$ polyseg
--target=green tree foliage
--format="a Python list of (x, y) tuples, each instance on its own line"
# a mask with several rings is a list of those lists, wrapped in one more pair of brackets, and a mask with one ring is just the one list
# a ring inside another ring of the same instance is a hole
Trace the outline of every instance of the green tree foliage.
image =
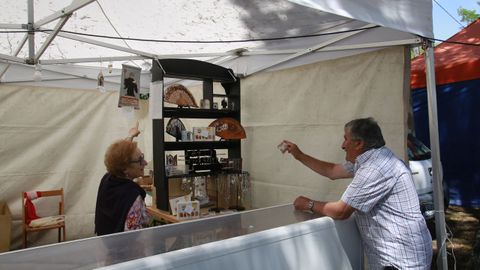
[[(458, 15), (461, 17), (461, 21), (464, 22), (468, 23), (468, 24), (474, 21), (478, 18), (480, 17), (480, 15), (475, 11), (477, 10), (471, 10), (460, 7), (457, 10)], [(477, 1), (477, 5), (480, 5), (480, 1)]]

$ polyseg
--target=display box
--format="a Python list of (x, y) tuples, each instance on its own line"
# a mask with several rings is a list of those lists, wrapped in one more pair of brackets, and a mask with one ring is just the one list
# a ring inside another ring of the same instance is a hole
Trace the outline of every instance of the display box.
[(177, 215), (178, 211), (178, 206), (181, 202), (182, 203), (191, 201), (192, 194), (188, 194), (183, 196), (182, 196), (170, 199), (169, 198), (170, 207), (172, 215)]
[(193, 141), (214, 141), (215, 139), (215, 128), (213, 127), (193, 127)]
[(179, 220), (183, 220), (199, 218), (200, 216), (200, 205), (199, 201), (195, 200), (194, 201), (190, 201), (180, 202), (177, 203), (177, 219)]

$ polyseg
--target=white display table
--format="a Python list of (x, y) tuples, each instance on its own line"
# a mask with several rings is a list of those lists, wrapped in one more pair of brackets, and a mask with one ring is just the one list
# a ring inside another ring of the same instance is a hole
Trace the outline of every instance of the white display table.
[(289, 204), (185, 222), (150, 228), (141, 230), (79, 240), (0, 254), (0, 269), (90, 269), (102, 267), (109, 269), (265, 269), (363, 269), (363, 252), (359, 235), (353, 219), (342, 221), (335, 221), (327, 217), (319, 217), (307, 212), (297, 211)]

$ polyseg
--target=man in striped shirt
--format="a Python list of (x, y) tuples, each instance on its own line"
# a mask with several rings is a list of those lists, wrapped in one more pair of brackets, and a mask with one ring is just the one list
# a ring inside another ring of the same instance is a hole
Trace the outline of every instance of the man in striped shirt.
[(403, 161), (396, 157), (390, 149), (386, 148), (381, 129), (373, 118), (366, 118), (353, 120), (346, 124), (342, 148), (346, 153), (346, 164), (336, 164), (316, 159), (304, 153), (293, 142), (285, 141), (287, 151), (306, 166), (316, 172), (333, 180), (343, 178), (354, 178), (339, 201), (331, 202), (324, 202), (312, 200), (303, 196), (298, 197), (294, 202), (295, 208), (299, 210), (308, 210), (337, 219), (347, 219), (354, 211), (357, 225), (363, 241), (370, 269), (429, 269), (432, 257), (432, 240), (424, 219), (420, 211), (418, 198), (410, 171)]

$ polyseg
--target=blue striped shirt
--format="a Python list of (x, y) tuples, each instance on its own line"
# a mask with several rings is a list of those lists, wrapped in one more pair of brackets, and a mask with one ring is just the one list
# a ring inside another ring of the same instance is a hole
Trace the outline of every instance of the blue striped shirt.
[(348, 163), (344, 165), (345, 169), (354, 174), (354, 178), (342, 196), (341, 200), (357, 210), (355, 217), (364, 245), (370, 269), (382, 269), (386, 266), (394, 266), (399, 269), (429, 269), (432, 257), (432, 240), (424, 219), (420, 211), (419, 201), (410, 171), (403, 161), (398, 158), (386, 147), (369, 150), (357, 157), (355, 164)]

